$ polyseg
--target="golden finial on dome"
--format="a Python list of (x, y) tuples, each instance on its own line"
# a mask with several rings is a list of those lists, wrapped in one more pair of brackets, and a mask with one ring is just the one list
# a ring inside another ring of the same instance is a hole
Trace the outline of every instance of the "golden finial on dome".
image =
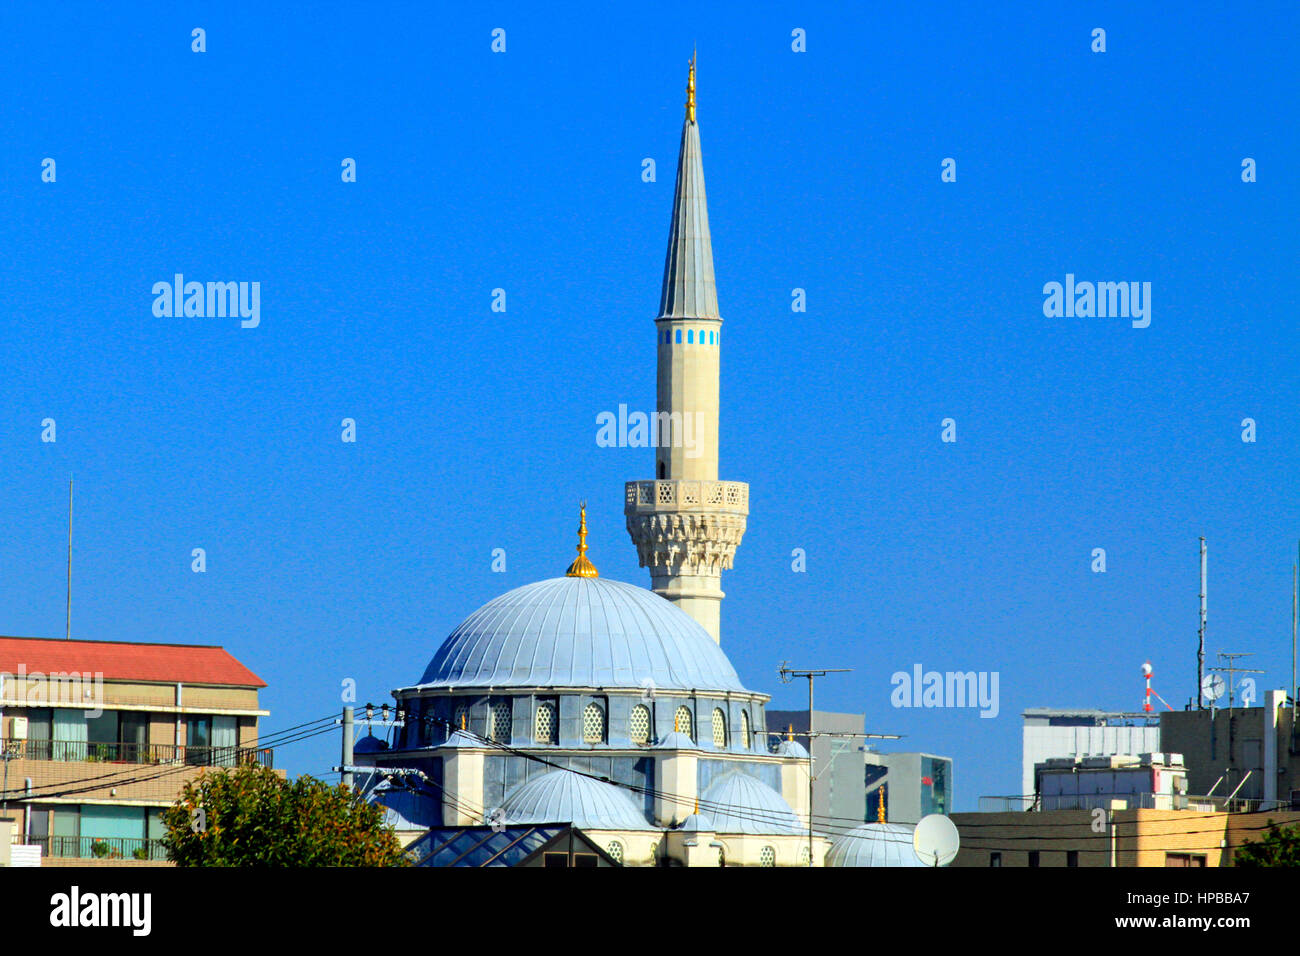
[(589, 549), (586, 543), (587, 530), (585, 516), (585, 500), (580, 505), (580, 525), (578, 531), (578, 543), (577, 548), (578, 556), (568, 568), (566, 575), (572, 577), (594, 578), (598, 577), (598, 571), (584, 553)]
[(695, 72), (696, 54), (694, 50), (692, 58), (689, 64), (688, 85), (687, 90), (688, 99), (686, 104), (688, 119), (691, 124), (696, 124)]

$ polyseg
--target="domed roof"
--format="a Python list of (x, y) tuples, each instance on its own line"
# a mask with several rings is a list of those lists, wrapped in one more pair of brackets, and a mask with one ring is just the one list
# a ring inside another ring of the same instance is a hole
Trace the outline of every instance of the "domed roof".
[(776, 753), (781, 756), (802, 759), (809, 759), (809, 754), (807, 750), (802, 744), (797, 741), (791, 740), (784, 740), (777, 747)]
[(377, 753), (385, 751), (389, 749), (387, 743), (371, 734), (368, 734), (355, 742), (354, 747), (354, 755), (363, 755)]
[(502, 808), (505, 820), (508, 824), (570, 823), (579, 828), (594, 829), (638, 830), (650, 829), (645, 816), (638, 808), (629, 792), (614, 785), (569, 770), (557, 769), (534, 778), (517, 787), (506, 800)]
[(805, 831), (793, 810), (780, 794), (757, 779), (741, 771), (728, 771), (712, 782), (701, 799), (701, 805), (710, 816), (716, 833), (777, 834)]
[(608, 579), (565, 576), (526, 585), (495, 598), (467, 617), (449, 636), (434, 655), (420, 681), (420, 687), (505, 687), (509, 686), (598, 687), (744, 691), (737, 674), (720, 647), (696, 621), (667, 600), (646, 589)]
[(837, 838), (826, 854), (825, 865), (832, 867), (918, 867), (923, 865), (916, 855), (913, 845), (914, 826), (904, 824), (873, 823), (859, 826)]

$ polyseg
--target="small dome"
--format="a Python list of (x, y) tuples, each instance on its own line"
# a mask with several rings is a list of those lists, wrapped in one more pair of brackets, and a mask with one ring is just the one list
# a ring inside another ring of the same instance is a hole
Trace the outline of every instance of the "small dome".
[(697, 750), (701, 748), (688, 736), (683, 732), (677, 731), (671, 731), (658, 741), (656, 747), (663, 749), (686, 750)]
[(442, 808), (439, 800), (424, 793), (414, 792), (381, 779), (365, 795), (366, 800), (379, 806), (384, 812), (383, 823), (397, 830), (424, 830), (442, 825)]
[(442, 745), (438, 745), (442, 748), (482, 748), (486, 746), (485, 742), (474, 737), (466, 731), (457, 728)]
[(701, 804), (706, 807), (718, 833), (779, 834), (794, 832), (805, 832), (793, 810), (780, 794), (755, 778), (741, 771), (728, 771), (712, 782), (701, 799)]
[(436, 651), (420, 681), (420, 687), (591, 687), (745, 691), (722, 649), (695, 620), (667, 600), (646, 589), (608, 579), (568, 576), (529, 584), (495, 598), (465, 619)]
[(907, 824), (873, 823), (859, 826), (836, 839), (826, 856), (825, 865), (831, 867), (917, 867), (924, 866), (915, 854), (913, 842), (914, 827)]
[(689, 815), (681, 824), (679, 830), (690, 832), (716, 832), (713, 823), (709, 817), (696, 812)]
[(806, 748), (796, 740), (783, 740), (778, 746), (776, 751), (777, 755), (807, 760), (809, 758), (809, 754)]
[(529, 780), (515, 789), (502, 806), (506, 823), (513, 824), (567, 823), (584, 829), (640, 830), (649, 829), (647, 820), (628, 792), (614, 785), (572, 771), (560, 769), (551, 771)]
[(367, 735), (356, 741), (353, 748), (354, 756), (372, 754), (382, 752), (389, 749), (387, 743), (371, 734)]

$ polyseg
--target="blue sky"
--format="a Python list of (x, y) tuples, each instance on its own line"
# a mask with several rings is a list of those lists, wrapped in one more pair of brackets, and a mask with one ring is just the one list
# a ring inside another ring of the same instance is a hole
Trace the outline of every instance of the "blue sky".
[[(67, 474), (77, 479), (73, 633), (85, 638), (222, 644), (267, 680), (268, 731), (337, 711), (342, 679), (355, 678), (362, 702), (417, 679), (444, 635), (480, 604), (508, 588), (561, 573), (572, 556), (577, 499), (589, 500), (591, 556), (603, 575), (648, 586), (623, 526), (622, 482), (652, 476), (652, 452), (596, 446), (600, 411), (654, 407), (654, 329), (689, 54), (699, 46), (699, 113), (724, 337), (721, 477), (751, 483), (750, 530), (724, 583), (723, 644), (748, 686), (773, 694), (773, 708), (802, 706), (805, 687), (778, 683), (776, 666), (854, 668), (818, 684), (819, 706), (866, 714), (870, 731), (907, 735), (894, 746), (954, 756), (959, 810), (1019, 788), (1019, 713), (1028, 706), (1139, 707), (1142, 660), (1153, 661), (1156, 690), (1181, 708), (1194, 688), (1199, 534), (1210, 545), (1210, 650), (1253, 651), (1266, 688), (1286, 685), (1290, 667), (1291, 568), (1300, 534), (1296, 298), (1296, 8), (1281, 3), (1157, 13), (1117, 3), (890, 9), (764, 4), (544, 7), (182, 5), (9, 5), (0, 11), (0, 289), (3, 299), (0, 441), (7, 469), (0, 493), (0, 633), (62, 635)], [(1000, 673), (1000, 715), (890, 707), (890, 675), (914, 666)], [(1151, 327), (1111, 318), (1045, 318), (1042, 286), (1066, 275), (1152, 283)], [(260, 281), (262, 322), (153, 316), (151, 286), (180, 272), (193, 279)], [(333, 737), (296, 744), (276, 757), (290, 771), (323, 774), (338, 760)], [(191, 28), (207, 29), (207, 53), (191, 53)], [(340, 182), (342, 158), (357, 159), (358, 182)], [(1242, 158), (1258, 161), (1258, 183), (1241, 182)], [(792, 288), (807, 289), (807, 313), (790, 311)], [(357, 420), (357, 443), (340, 442), (342, 418)], [(192, 548), (206, 548), (208, 572), (190, 571)], [(940, 183), (943, 158), (957, 159), (957, 182)], [(1107, 52), (1090, 52), (1092, 28), (1107, 30)], [(658, 182), (641, 182), (642, 158), (657, 160)], [(507, 289), (507, 313), (489, 311), (495, 287)], [(1092, 549), (1106, 549), (1107, 573), (1090, 572)], [(807, 53), (790, 51), (792, 29), (807, 30)], [(45, 417), (57, 420), (57, 443), (39, 441)], [(957, 420), (957, 443), (939, 441), (945, 417)], [(506, 29), (507, 53), (489, 51), (495, 27)], [(57, 160), (57, 182), (41, 183), (43, 158)], [(807, 573), (791, 571), (792, 549), (807, 550)], [(507, 549), (507, 573), (490, 572), (496, 547)], [(1258, 441), (1240, 440), (1245, 417), (1257, 421)]]

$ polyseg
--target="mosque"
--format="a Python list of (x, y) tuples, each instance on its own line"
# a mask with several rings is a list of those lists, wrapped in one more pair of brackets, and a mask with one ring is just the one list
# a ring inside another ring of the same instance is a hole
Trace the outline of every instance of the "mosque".
[[(442, 865), (497, 865), (558, 835), (564, 827), (578, 831), (602, 866), (720, 866), (917, 865), (897, 848), (910, 839), (897, 825), (867, 824), (835, 842), (809, 825), (809, 753), (790, 738), (770, 749), (764, 711), (770, 696), (744, 687), (720, 644), (721, 572), (730, 568), (747, 525), (748, 485), (718, 479), (718, 428), (721, 319), (717, 301), (695, 99), (695, 62), (691, 60), (660, 309), (656, 324), (658, 441), (654, 479), (626, 483), (625, 520), (642, 566), (650, 569), (651, 590), (603, 578), (587, 555), (585, 505), (579, 516), (577, 554), (564, 575), (519, 587), (490, 601), (467, 617), (440, 646), (417, 683), (393, 691), (404, 720), (391, 744), (369, 736), (357, 743), (354, 762), (376, 768), (361, 784), (418, 857)], [(697, 424), (694, 449), (672, 438), (688, 413)]]

